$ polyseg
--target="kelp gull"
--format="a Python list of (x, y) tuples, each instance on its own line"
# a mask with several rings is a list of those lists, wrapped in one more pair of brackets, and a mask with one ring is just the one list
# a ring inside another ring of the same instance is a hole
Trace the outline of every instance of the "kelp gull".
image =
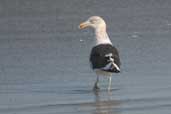
[(111, 88), (111, 79), (112, 73), (119, 73), (120, 71), (120, 60), (118, 50), (115, 48), (110, 40), (108, 35), (106, 31), (106, 24), (104, 20), (101, 17), (97, 16), (92, 16), (86, 21), (80, 24), (79, 27), (81, 29), (88, 27), (90, 27), (94, 28), (95, 32), (95, 36), (96, 42), (95, 46), (92, 49), (90, 55), (90, 61), (92, 68), (96, 73), (97, 74), (97, 78), (95, 83), (94, 85), (94, 89), (99, 89), (98, 84), (100, 75), (107, 76), (109, 77), (109, 81), (108, 90), (112, 89)]

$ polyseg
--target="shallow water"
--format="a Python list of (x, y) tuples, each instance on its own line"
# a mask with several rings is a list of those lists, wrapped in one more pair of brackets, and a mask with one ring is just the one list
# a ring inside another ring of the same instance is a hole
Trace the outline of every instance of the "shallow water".
[[(14, 0), (12, 1), (0, 1), (0, 87), (0, 113), (5, 114), (63, 114), (67, 113), (76, 114), (149, 114), (170, 114), (171, 110), (171, 60), (170, 62), (171, 54), (171, 25), (171, 4), (169, 0), (162, 1), (158, 0), (154, 1), (150, 0), (141, 1), (127, 0), (128, 1), (121, 0), (109, 1), (95, 0), (77, 1), (79, 0), (65, 1), (38, 1), (25, 1)], [(88, 60), (90, 51), (93, 44), (93, 34), (92, 30), (86, 30), (80, 31), (77, 27), (80, 22), (92, 15), (100, 15), (104, 17), (107, 22), (109, 35), (115, 46), (119, 49), (122, 63), (122, 72), (119, 74), (114, 74), (112, 80), (112, 91), (108, 93), (106, 89), (107, 85), (107, 78), (102, 76), (100, 84), (101, 90), (98, 92), (91, 91), (96, 78), (95, 73), (90, 69)]]

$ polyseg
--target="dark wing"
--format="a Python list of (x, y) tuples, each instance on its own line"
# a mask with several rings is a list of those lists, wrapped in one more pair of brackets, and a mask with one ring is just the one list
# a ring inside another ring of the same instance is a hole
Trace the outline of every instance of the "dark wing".
[(92, 49), (90, 56), (90, 61), (93, 69), (100, 68), (104, 67), (107, 63), (106, 59), (105, 59), (104, 55), (99, 49), (95, 47), (95, 48)]
[[(102, 44), (94, 47), (93, 48), (90, 55), (90, 61), (93, 69), (102, 69), (102, 71), (104, 67), (106, 71), (108, 71), (112, 72), (114, 68), (111, 64), (111, 67), (110, 64), (112, 59), (114, 60), (114, 64), (116, 64), (120, 69), (120, 63), (119, 54), (116, 48), (109, 44)], [(110, 68), (107, 68), (108, 67)]]
[(112, 54), (113, 52), (114, 63), (118, 65), (119, 69), (121, 64), (118, 50), (114, 47), (112, 47), (113, 49), (111, 50), (113, 50)]

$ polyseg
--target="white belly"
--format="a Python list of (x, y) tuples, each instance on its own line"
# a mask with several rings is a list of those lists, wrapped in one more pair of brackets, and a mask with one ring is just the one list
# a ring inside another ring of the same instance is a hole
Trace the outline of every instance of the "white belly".
[(105, 71), (98, 69), (93, 70), (95, 71), (97, 75), (102, 76), (112, 76), (112, 73), (110, 72)]

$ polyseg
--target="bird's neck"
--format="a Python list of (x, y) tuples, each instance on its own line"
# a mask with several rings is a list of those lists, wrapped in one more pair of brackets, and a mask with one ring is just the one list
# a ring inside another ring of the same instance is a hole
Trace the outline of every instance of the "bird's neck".
[(108, 35), (106, 31), (106, 28), (102, 28), (104, 29), (95, 29), (95, 35), (96, 41), (96, 45), (103, 44), (112, 44), (112, 42), (110, 40)]

